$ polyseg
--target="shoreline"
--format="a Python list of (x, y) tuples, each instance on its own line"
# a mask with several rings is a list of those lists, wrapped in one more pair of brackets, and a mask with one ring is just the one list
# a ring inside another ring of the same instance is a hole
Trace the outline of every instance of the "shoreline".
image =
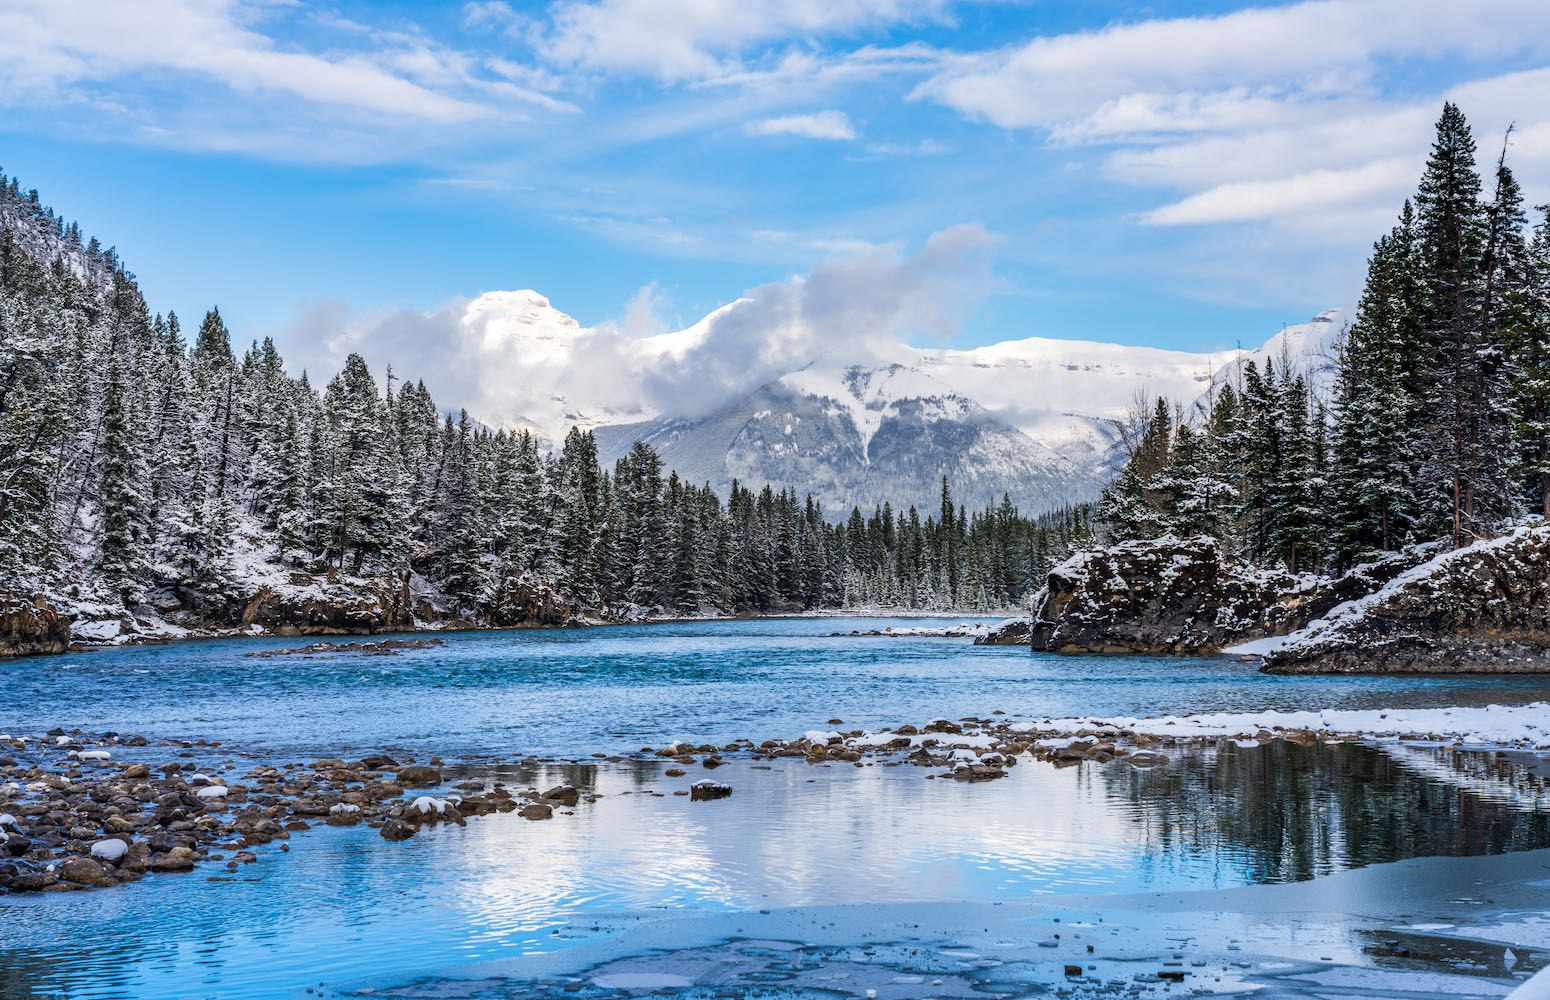
[(233, 639), (288, 639), (325, 641), (447, 634), (514, 632), (657, 625), (774, 620), (819, 620), (848, 618), (925, 620), (970, 619), (998, 620), (1016, 616), (1016, 611), (1004, 610), (987, 612), (911, 610), (896, 611), (880, 608), (857, 609), (816, 609), (812, 611), (751, 614), (653, 617), (626, 620), (578, 619), (557, 625), (535, 623), (499, 626), (426, 624), (418, 627), (352, 631), (332, 630), (281, 632), (266, 629), (256, 632), (246, 628), (187, 629), (185, 634), (146, 635), (136, 634), (117, 641), (95, 641), (72, 638), (68, 649), (58, 654), (41, 653), (10, 657), (17, 660), (42, 659), (58, 655), (145, 646), (159, 646)]
[(107, 887), (137, 880), (148, 872), (185, 872), (224, 861), (228, 874), (258, 859), (252, 849), (279, 841), (287, 852), (291, 835), (322, 825), (374, 827), (386, 841), (408, 840), (427, 827), (513, 811), (531, 822), (557, 819), (598, 800), (596, 794), (571, 785), (514, 787), (494, 776), (503, 768), (651, 764), (686, 786), (671, 791), (693, 801), (735, 794), (714, 772), (733, 759), (766, 770), (762, 762), (857, 767), (913, 765), (925, 778), (974, 783), (1003, 779), (1017, 765), (1067, 767), (1085, 763), (1148, 769), (1168, 764), (1172, 753), (1198, 751), (1226, 742), (1255, 747), (1278, 741), (1304, 746), (1356, 741), (1550, 754), (1550, 703), (1513, 707), (1179, 716), (1155, 718), (1079, 718), (1014, 721), (1002, 712), (879, 729), (812, 729), (795, 739), (739, 739), (718, 745), (680, 741), (627, 753), (594, 753), (584, 759), (472, 753), (447, 762), (440, 756), (377, 751), (353, 760), (337, 755), (298, 761), (216, 739), (176, 740), (114, 734), (97, 738), (56, 728), (41, 736), (0, 735), (0, 889), (23, 892)]

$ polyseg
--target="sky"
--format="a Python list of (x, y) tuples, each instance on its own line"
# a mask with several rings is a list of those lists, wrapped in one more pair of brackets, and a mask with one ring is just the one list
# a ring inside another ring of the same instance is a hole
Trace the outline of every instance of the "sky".
[[(239, 342), (271, 334), (286, 354), (315, 358), (335, 327), (366, 353), (386, 317), (443, 316), (486, 292), (535, 288), (583, 324), (643, 335), (685, 327), (741, 295), (779, 296), (825, 275), (824, 294), (799, 297), (808, 333), (819, 343), (862, 335), (965, 347), (1036, 335), (1199, 350), (1258, 344), (1282, 326), (1355, 301), (1367, 251), (1414, 189), (1443, 100), (1460, 102), (1488, 161), (1515, 122), (1508, 155), (1532, 201), (1550, 200), (1550, 4), (1540, 0), (1318, 0), (1280, 4), (897, 0), (574, 0), (448, 3), (255, 0), (0, 0), (0, 167), (119, 250), (156, 308), (194, 319), (218, 303)], [(897, 288), (898, 308), (875, 308)]]

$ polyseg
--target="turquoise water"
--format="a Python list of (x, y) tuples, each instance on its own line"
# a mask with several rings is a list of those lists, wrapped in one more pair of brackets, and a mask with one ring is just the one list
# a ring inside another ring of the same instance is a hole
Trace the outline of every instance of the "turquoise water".
[(976, 647), (961, 639), (830, 638), (831, 632), (922, 624), (921, 620), (832, 618), (710, 622), (587, 629), (449, 634), (445, 646), (381, 658), (345, 654), (256, 658), (245, 653), (307, 644), (311, 639), (239, 639), (96, 651), (52, 659), (0, 662), (0, 733), (64, 727), (172, 738), (219, 738), (281, 752), (331, 754), (346, 747), (423, 748), (441, 752), (584, 756), (684, 738), (714, 742), (796, 736), (834, 716), (860, 727), (1001, 711), (1029, 716), (1142, 715), (1200, 711), (1476, 704), (1550, 699), (1550, 678), (1268, 677), (1249, 664), (1223, 658), (1075, 657), (1034, 654), (1024, 648)]
[(995, 710), (1034, 715), (1496, 702), (1546, 697), (1542, 684), (1522, 679), (1267, 678), (1228, 660), (1038, 658), (1021, 649), (972, 648), (965, 640), (827, 638), (871, 621), (788, 620), (447, 636), (446, 646), (389, 657), (250, 658), (241, 654), (296, 641), (192, 643), (5, 664), (0, 732), (35, 733), (54, 725), (261, 745), (267, 752), (330, 755), (345, 745), (491, 754), (514, 763), (455, 767), (447, 781), (500, 779), (519, 787), (569, 781), (603, 796), (547, 823), (494, 815), (390, 845), (369, 828), (315, 828), (229, 877), (217, 864), (108, 891), (0, 897), (0, 997), (306, 996), (307, 987), (422, 980), (466, 965), (572, 946), (616, 933), (636, 915), (666, 908), (732, 912), (825, 904), (954, 900), (1017, 901), (1075, 892), (1157, 891), (1291, 881), (1415, 855), (1493, 853), (1550, 846), (1545, 785), (1534, 760), (1421, 748), (1225, 746), (1177, 756), (1162, 768), (1026, 763), (984, 786), (925, 779), (926, 768), (735, 761), (714, 773), (736, 789), (730, 800), (697, 803), (672, 794), (703, 773), (672, 779), (658, 762), (517, 765), (524, 753), (577, 756), (682, 738), (793, 736), (836, 715), (859, 727)]

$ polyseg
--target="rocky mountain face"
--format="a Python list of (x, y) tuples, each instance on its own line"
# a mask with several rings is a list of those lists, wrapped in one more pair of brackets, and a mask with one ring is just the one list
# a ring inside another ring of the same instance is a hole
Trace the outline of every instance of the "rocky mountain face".
[(707, 483), (723, 493), (734, 479), (793, 487), (821, 501), (831, 516), (843, 516), (853, 504), (868, 509), (884, 500), (933, 513), (940, 503), (940, 477), (950, 476), (958, 501), (976, 509), (998, 502), (1004, 494), (1034, 510), (1092, 499), (1107, 480), (1106, 455), (1117, 438), (1117, 429), (1100, 420), (1090, 420), (1092, 444), (1079, 444), (1073, 454), (1030, 438), (971, 399), (915, 369), (892, 365), (880, 367), (850, 366), (836, 379), (822, 380), (809, 370), (772, 382), (696, 421), (665, 417), (641, 423), (596, 427), (600, 456), (607, 461), (625, 454), (637, 439), (657, 448), (666, 466), (695, 484)]
[(1274, 673), (1550, 673), (1550, 527), (1521, 528), (1508, 535), (1444, 553), (1409, 569), (1370, 595), (1340, 605), (1266, 653), (1265, 671)]
[(960, 502), (980, 508), (1007, 494), (1027, 513), (1093, 499), (1121, 463), (1121, 426), (1138, 395), (1167, 397), (1188, 406), (1234, 375), (1245, 358), (1288, 360), (1319, 378), (1343, 321), (1334, 311), (1282, 330), (1257, 349), (1203, 353), (1037, 337), (966, 349), (876, 345), (865, 358), (822, 350), (712, 404), (691, 406), (660, 391), (662, 372), (716, 371), (722, 325), (738, 323), (747, 300), (730, 303), (683, 330), (632, 340), (604, 327), (585, 328), (536, 292), (489, 292), (470, 302), (462, 321), (472, 338), (500, 353), (479, 377), (501, 406), (477, 415), (491, 424), (522, 425), (557, 443), (573, 424), (594, 431), (604, 463), (620, 458), (638, 439), (651, 444), (688, 481), (724, 490), (735, 479), (811, 492), (833, 518), (884, 500), (935, 511), (942, 474), (951, 476)]
[(1240, 643), (1286, 634), (1309, 624), (1341, 604), (1374, 592), (1420, 560), (1420, 555), (1398, 555), (1382, 562), (1366, 565), (1336, 579), (1260, 569), (1225, 556), (1216, 540), (1205, 536), (1185, 539), (1168, 538), (1131, 542), (1077, 554), (1050, 572), (1045, 588), (1035, 597), (1030, 643), (1035, 650), (1070, 653), (1194, 655), (1215, 653)]

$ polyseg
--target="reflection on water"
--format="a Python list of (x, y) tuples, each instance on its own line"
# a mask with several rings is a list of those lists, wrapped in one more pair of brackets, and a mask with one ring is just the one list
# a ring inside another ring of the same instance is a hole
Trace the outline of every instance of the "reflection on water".
[(1357, 744), (1306, 747), (1281, 741), (1244, 748), (1229, 741), (1213, 751), (1186, 756), (1170, 767), (1148, 770), (1106, 768), (1103, 776), (1112, 794), (1131, 803), (1130, 816), (1141, 827), (1143, 839), (1163, 851), (1224, 843), (1240, 845), (1247, 880), (1255, 883), (1305, 880), (1344, 868), (1407, 857), (1492, 854), (1550, 846), (1550, 795), (1540, 774), (1501, 755), (1435, 748), (1385, 747), (1381, 753)]
[[(542, 786), (562, 779), (596, 789), (604, 798), (546, 823), (496, 815), (389, 845), (368, 829), (321, 829), (296, 836), (288, 856), (271, 851), (234, 881), (209, 881), (206, 875), (160, 876), (115, 891), (0, 898), (0, 996), (105, 996), (272, 995), (305, 986), (400, 974), (405, 978), (458, 964), (550, 949), (610, 931), (612, 914), (663, 907), (738, 910), (831, 903), (927, 900), (1017, 900), (1051, 893), (1187, 889), (1301, 879), (1336, 869), (1424, 854), (1467, 854), (1550, 846), (1545, 779), (1519, 759), (1438, 749), (1292, 746), (1279, 743), (1261, 747), (1219, 746), (1144, 772), (1119, 763), (1062, 768), (1027, 762), (988, 786), (927, 779), (916, 767), (812, 766), (786, 759), (766, 770), (739, 760), (715, 772), (737, 790), (731, 799), (697, 804), (671, 794), (701, 775), (669, 779), (655, 762), (503, 769), (503, 781)], [(492, 773), (465, 768), (450, 781)]]

